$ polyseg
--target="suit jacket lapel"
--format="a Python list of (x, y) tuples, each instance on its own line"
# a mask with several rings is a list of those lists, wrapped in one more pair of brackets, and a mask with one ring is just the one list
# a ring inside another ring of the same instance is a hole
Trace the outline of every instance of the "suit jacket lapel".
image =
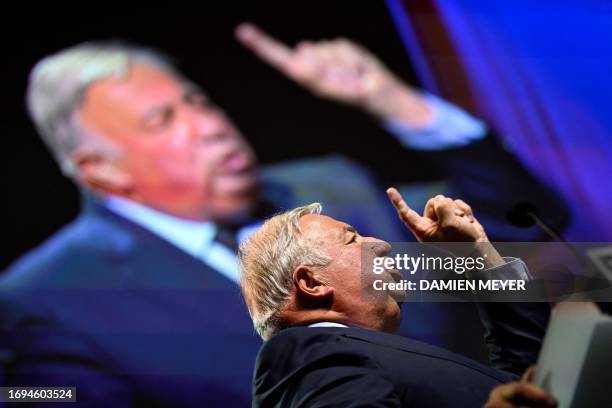
[(237, 290), (237, 284), (200, 260), (191, 256), (155, 234), (142, 227), (107, 209), (96, 200), (89, 199), (86, 203), (83, 216), (90, 222), (97, 225), (101, 239), (108, 240), (115, 266), (124, 273), (124, 279), (129, 280), (131, 285), (150, 287), (160, 287), (209, 288)]

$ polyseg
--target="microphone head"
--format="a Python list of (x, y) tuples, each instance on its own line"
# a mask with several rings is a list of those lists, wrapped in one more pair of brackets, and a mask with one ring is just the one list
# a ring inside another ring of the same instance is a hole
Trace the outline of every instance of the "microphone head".
[(506, 213), (506, 217), (509, 222), (514, 226), (526, 228), (531, 226), (535, 224), (535, 219), (530, 215), (538, 216), (538, 209), (536, 205), (532, 203), (525, 201), (520, 201), (511, 206), (509, 210)]

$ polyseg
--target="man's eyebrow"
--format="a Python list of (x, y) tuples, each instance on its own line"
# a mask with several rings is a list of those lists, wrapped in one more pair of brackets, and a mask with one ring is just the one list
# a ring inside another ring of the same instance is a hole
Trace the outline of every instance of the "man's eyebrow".
[(195, 84), (191, 82), (188, 82), (183, 85), (183, 97), (192, 95), (197, 94), (204, 96), (204, 97), (208, 97), (208, 96), (199, 85)]
[(343, 242), (346, 242), (347, 240), (347, 233), (349, 233), (356, 234), (357, 232), (353, 226), (344, 224), (339, 235), (339, 240)]
[[(144, 113), (143, 117), (145, 121), (150, 119), (160, 114), (166, 115), (172, 112), (175, 103), (170, 101), (159, 105), (154, 106), (149, 109)], [(182, 92), (180, 98), (183, 99), (193, 95), (201, 95), (207, 98), (206, 93), (198, 85), (188, 82), (183, 87)]]
[(163, 104), (156, 106), (155, 106), (149, 109), (144, 113), (143, 118), (145, 121), (151, 119), (156, 116), (160, 114), (168, 115), (168, 114), (172, 113), (173, 108), (172, 104), (166, 103), (167, 104)]
[(353, 226), (349, 225), (344, 225), (342, 229), (342, 233), (341, 235), (343, 240), (347, 233), (352, 233), (356, 234), (357, 232), (355, 228)]
[(353, 228), (349, 225), (344, 224), (341, 228), (334, 228), (334, 233), (333, 231), (334, 236), (336, 236), (338, 241), (340, 241), (344, 242), (346, 238), (347, 234), (347, 232), (350, 232)]

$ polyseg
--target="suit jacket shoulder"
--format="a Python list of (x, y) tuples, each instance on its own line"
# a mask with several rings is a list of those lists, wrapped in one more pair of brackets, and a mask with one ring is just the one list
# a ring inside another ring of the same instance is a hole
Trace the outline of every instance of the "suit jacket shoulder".
[(21, 385), (78, 386), (80, 403), (104, 406), (195, 406), (218, 405), (223, 401), (239, 406), (248, 406), (250, 401), (252, 372), (256, 352), (261, 342), (253, 333), (252, 324), (235, 283), (156, 235), (100, 207), (85, 209), (81, 216), (41, 246), (25, 256), (10, 269), (0, 282), (0, 355), (6, 354), (6, 384)]
[(299, 327), (284, 330), (266, 343), (260, 351), (256, 364), (254, 390), (254, 405), (266, 406), (276, 400), (279, 406), (308, 406), (323, 401), (331, 406), (340, 406), (357, 401), (369, 406), (408, 406), (429, 407), (462, 406), (470, 407), (483, 405), (492, 387), (498, 384), (515, 379), (513, 375), (496, 370), (445, 350), (398, 336), (357, 328), (317, 328)]

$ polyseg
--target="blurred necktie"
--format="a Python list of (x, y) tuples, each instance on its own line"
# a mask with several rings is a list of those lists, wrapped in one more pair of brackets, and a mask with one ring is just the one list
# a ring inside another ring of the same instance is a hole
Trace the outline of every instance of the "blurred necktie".
[(233, 226), (223, 225), (217, 224), (217, 232), (213, 240), (223, 245), (230, 250), (235, 254), (238, 252), (238, 248), (237, 235), (238, 228)]

